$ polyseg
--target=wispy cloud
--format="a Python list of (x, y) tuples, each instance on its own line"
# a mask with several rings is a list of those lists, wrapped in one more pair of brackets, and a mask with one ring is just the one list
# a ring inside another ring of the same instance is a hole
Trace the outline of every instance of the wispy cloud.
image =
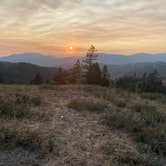
[(165, 44), (166, 42), (166, 18), (165, 20), (166, 12), (166, 0), (141, 0), (137, 1), (131, 0), (62, 0), (5, 0), (0, 0), (0, 29), (1, 33), (0, 40), (0, 45), (5, 45), (5, 47), (0, 47), (0, 54), (5, 53), (12, 53), (11, 48), (14, 48), (15, 52), (37, 51), (41, 52), (54, 54), (59, 53), (63, 53), (63, 47), (69, 44), (74, 44), (75, 47), (82, 48), (81, 51), (91, 43), (96, 44), (102, 51), (126, 53), (127, 54), (141, 51), (154, 52), (166, 52)]

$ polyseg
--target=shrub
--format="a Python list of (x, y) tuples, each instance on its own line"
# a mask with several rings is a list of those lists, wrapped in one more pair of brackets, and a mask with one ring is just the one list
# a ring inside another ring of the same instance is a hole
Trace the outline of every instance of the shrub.
[(16, 104), (28, 104), (30, 99), (30, 97), (26, 95), (16, 94), (14, 94), (13, 100), (15, 100)]
[(0, 129), (0, 144), (2, 149), (2, 147), (6, 149), (20, 148), (20, 147), (26, 150), (31, 151), (37, 151), (47, 153), (52, 152), (54, 149), (54, 142), (51, 138), (51, 137), (41, 135), (40, 133), (36, 131), (32, 131), (29, 129), (25, 127), (21, 128), (17, 125), (16, 124), (1, 126)]
[(159, 99), (164, 97), (164, 95), (160, 93), (144, 93), (140, 96), (145, 99), (154, 100)]
[(145, 163), (144, 159), (142, 159), (144, 158), (136, 154), (130, 153), (126, 153), (124, 154), (118, 157), (120, 158), (116, 159), (118, 160), (118, 164), (120, 165), (131, 166), (138, 166), (146, 164)]
[(17, 94), (15, 94), (15, 98), (17, 98), (15, 100), (17, 104), (23, 104), (35, 106), (40, 106), (42, 102), (41, 97), (39, 96), (33, 96), (31, 97), (27, 95)]
[(148, 111), (156, 111), (156, 107), (145, 104), (144, 104), (134, 103), (136, 104), (132, 104), (131, 107), (130, 107), (133, 112), (139, 112), (137, 113)]
[(55, 81), (54, 83), (48, 84), (43, 84), (39, 86), (39, 90), (55, 90), (56, 89), (55, 85)]
[(156, 101), (163, 103), (166, 103), (166, 96), (160, 93), (144, 93), (140, 96), (144, 99), (154, 100), (158, 100)]
[(41, 97), (39, 96), (35, 96), (30, 99), (32, 100), (30, 100), (34, 107), (35, 106), (40, 106), (42, 102)]
[(106, 102), (101, 100), (100, 101), (89, 99), (80, 99), (76, 100), (77, 99), (73, 100), (68, 104), (68, 107), (79, 111), (85, 111), (98, 112), (102, 112), (106, 110), (108, 106)]
[[(145, 165), (146, 161), (144, 160), (143, 156), (142, 156), (136, 151), (131, 150), (133, 149), (128, 149), (128, 148), (123, 146), (125, 146), (125, 143), (122, 147), (119, 141), (117, 145), (114, 141), (114, 143), (110, 143), (105, 145), (104, 144), (103, 151), (105, 155), (110, 155), (115, 156), (115, 163), (117, 163), (117, 165), (134, 166), (132, 165), (136, 166)], [(125, 151), (124, 149), (125, 147)]]
[(132, 121), (128, 119), (131, 119), (131, 114), (127, 113), (126, 114), (126, 116), (124, 116), (125, 113), (123, 112), (119, 112), (113, 111), (115, 112), (110, 112), (105, 114), (104, 117), (104, 123), (109, 126), (112, 127), (120, 129), (123, 129), (130, 126), (132, 123)]
[(135, 139), (136, 141), (141, 142), (150, 146), (152, 151), (160, 155), (166, 155), (166, 116), (159, 111), (154, 107), (146, 105), (136, 104), (131, 107), (131, 110), (116, 112), (117, 111), (107, 113), (104, 117), (104, 123), (109, 126), (119, 129), (124, 129), (131, 133)]
[(2, 99), (1, 97), (0, 102), (0, 116), (4, 118), (11, 119), (17, 118), (21, 118), (25, 117), (28, 113), (29, 111), (25, 105), (21, 104), (16, 104), (16, 102), (10, 99)]
[(125, 100), (121, 99), (112, 99), (113, 103), (118, 107), (124, 108), (125, 106), (126, 108), (127, 102)]
[(47, 112), (39, 110), (34, 110), (30, 109), (29, 104), (36, 106), (39, 106), (41, 103), (41, 98), (39, 97), (33, 97), (31, 98), (25, 95), (17, 95), (17, 97), (12, 97), (0, 98), (0, 118), (2, 119), (6, 119), (10, 120), (15, 119), (23, 119), (25, 118), (35, 120), (46, 120), (49, 118)]

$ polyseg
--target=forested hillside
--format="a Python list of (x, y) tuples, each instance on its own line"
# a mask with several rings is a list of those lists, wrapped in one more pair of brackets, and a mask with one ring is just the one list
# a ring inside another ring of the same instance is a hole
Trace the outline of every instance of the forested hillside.
[(34, 78), (36, 74), (40, 73), (40, 74), (44, 80), (48, 80), (53, 79), (54, 76), (56, 71), (56, 68), (48, 68), (34, 65), (25, 63), (14, 63), (0, 62), (0, 82), (5, 83), (11, 83), (26, 84), (30, 83), (30, 81)]

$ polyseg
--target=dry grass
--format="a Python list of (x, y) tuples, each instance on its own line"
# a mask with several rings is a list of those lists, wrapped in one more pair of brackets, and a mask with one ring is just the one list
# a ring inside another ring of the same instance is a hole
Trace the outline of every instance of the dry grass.
[(42, 135), (39, 131), (33, 130), (29, 128), (23, 124), (18, 122), (12, 121), (11, 122), (5, 123), (1, 123), (0, 132), (0, 144), (2, 149), (8, 149), (8, 150), (16, 148), (22, 148), (31, 152), (36, 152), (49, 153), (53, 151), (54, 149), (54, 142), (51, 138), (46, 135)]
[(97, 86), (75, 85), (54, 86), (54, 85), (31, 86), (13, 85), (0, 85), (0, 124), (0, 165), (11, 166), (30, 166), (34, 165), (45, 166), (59, 165), (70, 166), (98, 166), (105, 166), (109, 165), (114, 166), (164, 166), (165, 162), (165, 144), (166, 140), (165, 135), (165, 112), (166, 104), (158, 98), (162, 97), (158, 94), (138, 95), (116, 89), (109, 89)]
[(81, 98), (83, 99), (75, 99), (69, 102), (68, 107), (74, 109), (78, 111), (85, 111), (96, 112), (101, 113), (105, 112), (108, 108), (108, 104), (110, 104), (103, 100), (98, 100), (94, 98), (83, 98), (85, 99)]

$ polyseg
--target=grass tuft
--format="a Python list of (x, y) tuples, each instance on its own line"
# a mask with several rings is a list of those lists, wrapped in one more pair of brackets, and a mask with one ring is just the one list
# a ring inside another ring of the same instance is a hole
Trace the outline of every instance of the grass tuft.
[(78, 99), (76, 100), (77, 99), (70, 101), (70, 104), (69, 102), (68, 107), (79, 111), (83, 111), (98, 112), (103, 112), (108, 108), (108, 104), (105, 101), (92, 99)]

